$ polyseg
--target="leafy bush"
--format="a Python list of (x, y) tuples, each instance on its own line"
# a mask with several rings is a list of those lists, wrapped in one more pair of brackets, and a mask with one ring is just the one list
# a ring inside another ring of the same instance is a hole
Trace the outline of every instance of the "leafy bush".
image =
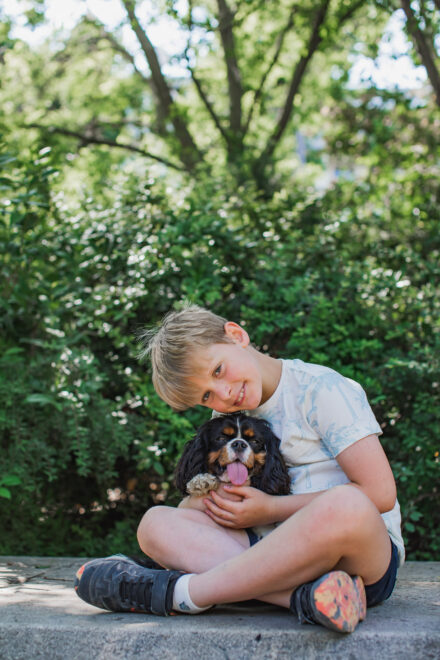
[(208, 411), (195, 409), (178, 415), (161, 402), (152, 389), (148, 366), (138, 364), (135, 334), (141, 327), (157, 323), (166, 311), (187, 298), (247, 326), (255, 345), (277, 357), (298, 357), (333, 367), (363, 383), (384, 431), (383, 442), (396, 475), (410, 557), (432, 560), (439, 554), (438, 460), (439, 414), (439, 305), (436, 289), (440, 267), (436, 211), (440, 190), (437, 180), (426, 176), (422, 187), (410, 173), (385, 193), (377, 186), (343, 184), (320, 199), (282, 192), (269, 200), (261, 199), (251, 185), (234, 189), (234, 181), (210, 181), (171, 195), (159, 180), (141, 184), (135, 176), (122, 180), (111, 208), (87, 197), (73, 210), (51, 193), (50, 153), (42, 152), (30, 163), (3, 157), (1, 163), (7, 171), (0, 180), (4, 202), (1, 209), (2, 282), (0, 410), (2, 469), (0, 487), (7, 489), (12, 499), (0, 498), (0, 519), (3, 531), (0, 553), (94, 554), (136, 550), (135, 529), (144, 509), (157, 502), (177, 503), (171, 472), (181, 449)]

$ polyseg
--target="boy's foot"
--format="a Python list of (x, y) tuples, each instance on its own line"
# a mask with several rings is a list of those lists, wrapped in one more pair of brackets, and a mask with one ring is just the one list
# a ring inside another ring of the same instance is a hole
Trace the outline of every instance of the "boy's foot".
[(352, 577), (342, 571), (332, 571), (313, 581), (300, 586), (292, 593), (290, 608), (293, 613), (297, 614), (300, 623), (318, 623), (329, 629), (337, 632), (348, 633), (353, 632), (359, 622), (366, 618), (366, 601), (365, 590), (362, 579), (358, 576)]
[(106, 558), (90, 560), (77, 571), (74, 587), (79, 597), (88, 603), (97, 607), (113, 611), (150, 613), (162, 615), (169, 615), (172, 609), (174, 585), (178, 578), (184, 574), (183, 571), (149, 568), (137, 561), (123, 555), (114, 555)]

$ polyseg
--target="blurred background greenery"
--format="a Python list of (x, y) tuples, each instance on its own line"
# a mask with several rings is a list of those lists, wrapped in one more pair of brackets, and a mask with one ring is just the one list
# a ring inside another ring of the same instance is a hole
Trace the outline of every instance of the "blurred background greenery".
[[(137, 363), (136, 331), (157, 323), (168, 310), (189, 299), (246, 326), (256, 346), (276, 357), (294, 357), (327, 365), (362, 383), (384, 432), (382, 440), (396, 477), (409, 559), (440, 559), (439, 514), (440, 386), (439, 352), (440, 196), (439, 157), (440, 112), (439, 1), (280, 0), (276, 5), (255, 0), (157, 0), (90, 0), (74, 3), (78, 13), (72, 25), (52, 27), (49, 1), (16, 0), (0, 12), (0, 239), (2, 277), (0, 355), (0, 505), (0, 554), (95, 555), (136, 551), (135, 529), (144, 509), (156, 503), (178, 503), (172, 480), (173, 467), (184, 443), (209, 413), (203, 408), (177, 415), (156, 397), (150, 381), (149, 366)], [(392, 24), (401, 26), (402, 52), (388, 56), (385, 84), (376, 75)], [(403, 84), (402, 65), (420, 76)]]

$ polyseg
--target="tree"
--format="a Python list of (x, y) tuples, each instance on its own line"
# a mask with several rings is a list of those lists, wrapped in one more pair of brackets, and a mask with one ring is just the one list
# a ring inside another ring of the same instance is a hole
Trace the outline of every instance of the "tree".
[(407, 20), (406, 27), (408, 34), (412, 40), (415, 48), (425, 68), (434, 92), (437, 104), (440, 106), (440, 63), (435, 44), (435, 37), (439, 35), (440, 21), (440, 3), (437, 1), (429, 6), (424, 2), (419, 2), (416, 10), (415, 3), (412, 3), (407, 0), (401, 0), (401, 6), (403, 9)]
[[(177, 58), (181, 72), (176, 80), (165, 74), (160, 52), (154, 47), (149, 35), (154, 29), (147, 4), (123, 0), (127, 23), (135, 36), (145, 65), (141, 70), (133, 53), (124, 46), (119, 31), (111, 32), (94, 16), (86, 14), (64, 43), (54, 52), (46, 48), (28, 66), (29, 83), (38, 89), (36, 97), (27, 99), (33, 111), (26, 119), (25, 127), (40, 130), (47, 139), (58, 134), (79, 145), (106, 145), (129, 150), (177, 170), (181, 169), (195, 177), (195, 170), (218, 170), (218, 163), (234, 170), (241, 180), (252, 178), (264, 189), (277, 163), (293, 146), (292, 136), (287, 138), (294, 114), (300, 114), (307, 83), (314, 86), (324, 70), (328, 79), (334, 57), (343, 51), (346, 56), (357, 39), (355, 33), (363, 32), (374, 41), (379, 35), (388, 13), (373, 11), (372, 5), (356, 0), (310, 0), (303, 2), (284, 0), (274, 8), (257, 0), (233, 3), (228, 0), (189, 3), (185, 15), (177, 9), (177, 3), (167, 0), (162, 7), (178, 26), (187, 43)], [(319, 94), (310, 110), (315, 113), (319, 106)]]
[[(172, 0), (164, 1), (161, 9), (177, 23), (187, 43), (177, 58), (182, 72), (180, 79), (174, 80), (165, 75), (159, 51), (154, 47), (149, 35), (154, 30), (148, 5), (132, 0), (122, 0), (128, 24), (134, 34), (147, 67), (140, 71), (132, 52), (123, 45), (119, 31), (111, 32), (91, 13), (84, 17), (63, 48), (50, 58), (50, 64), (56, 62), (57, 76), (67, 77), (69, 68), (87, 60), (102, 57), (107, 49), (113, 64), (123, 61), (138, 82), (137, 94), (142, 97), (142, 102), (112, 112), (109, 120), (104, 106), (96, 110), (93, 116), (82, 122), (66, 114), (63, 118), (57, 110), (65, 108), (66, 100), (56, 93), (51, 106), (40, 112), (28, 126), (74, 138), (82, 145), (101, 144), (131, 150), (171, 167), (194, 174), (198, 166), (213, 167), (220, 160), (236, 170), (242, 178), (252, 176), (262, 188), (283, 152), (282, 145), (294, 114), (298, 109), (297, 99), (304, 86), (316, 76), (318, 68), (326, 67), (328, 77), (333, 55), (342, 49), (348, 54), (361, 33), (374, 45), (387, 17), (399, 6), (391, 2), (366, 3), (358, 0), (311, 0), (307, 2), (283, 1), (275, 9), (257, 0), (235, 2), (220, 0), (195, 3), (190, 1), (184, 14)], [(438, 102), (440, 102), (440, 84), (434, 40), (438, 23), (437, 10), (420, 3), (417, 13), (410, 3), (401, 1), (407, 18), (407, 29), (426, 68)], [(110, 74), (107, 68), (95, 82), (103, 86)], [(137, 139), (128, 140), (130, 132)]]

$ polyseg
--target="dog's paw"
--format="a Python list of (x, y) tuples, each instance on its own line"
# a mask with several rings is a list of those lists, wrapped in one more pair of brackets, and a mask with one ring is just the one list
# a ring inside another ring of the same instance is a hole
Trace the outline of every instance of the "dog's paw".
[(208, 473), (200, 473), (191, 479), (187, 484), (187, 491), (189, 495), (199, 496), (206, 495), (213, 490), (217, 490), (219, 486), (219, 480), (214, 476)]

